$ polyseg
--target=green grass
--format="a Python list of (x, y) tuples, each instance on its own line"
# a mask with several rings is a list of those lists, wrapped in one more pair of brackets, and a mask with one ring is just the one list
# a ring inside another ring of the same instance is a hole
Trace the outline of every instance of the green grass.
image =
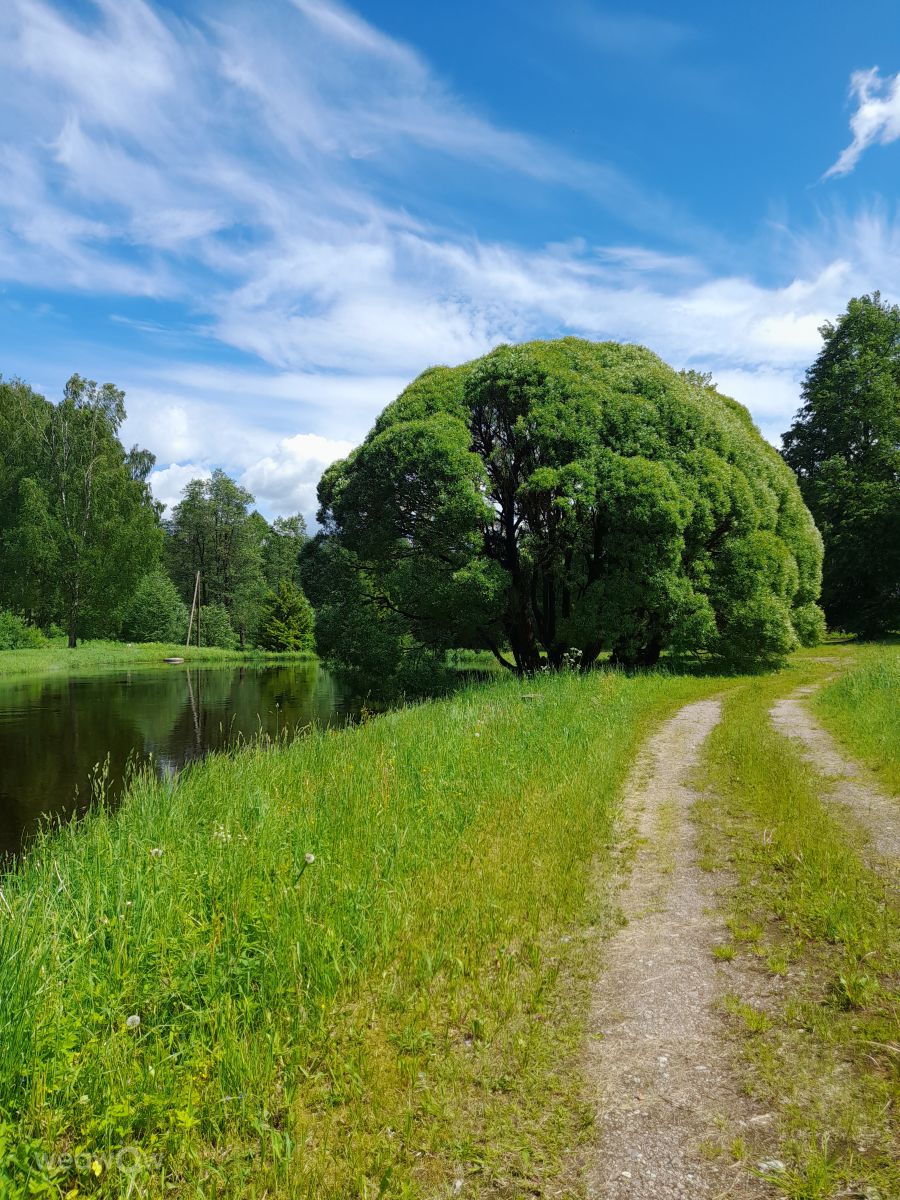
[[(834, 667), (800, 659), (792, 670), (745, 684), (727, 696), (723, 722), (710, 737), (703, 770), (704, 797), (697, 806), (705, 862), (727, 865), (737, 880), (725, 903), (738, 957), (779, 983), (761, 1010), (754, 998), (730, 997), (728, 1005), (744, 1055), (748, 1087), (777, 1119), (774, 1145), (759, 1146), (759, 1158), (781, 1160), (787, 1169), (771, 1176), (777, 1193), (795, 1200), (824, 1200), (838, 1196), (898, 1196), (900, 1191), (896, 1111), (900, 1095), (900, 1033), (897, 982), (900, 977), (900, 916), (887, 882), (862, 864), (861, 837), (827, 801), (827, 784), (771, 726), (766, 715), (775, 698), (799, 685), (825, 677)], [(859, 725), (872, 724), (872, 717), (856, 714)], [(873, 703), (870, 691), (855, 693)]]
[(260, 651), (232, 651), (209, 647), (192, 647), (185, 649), (184, 645), (156, 643), (127, 643), (97, 640), (81, 642), (75, 649), (69, 649), (63, 639), (41, 649), (11, 650), (0, 651), (0, 678), (26, 674), (37, 675), (57, 673), (75, 674), (136, 665), (162, 665), (166, 657), (182, 657), (188, 662), (224, 663), (231, 661), (257, 661), (314, 660), (314, 655), (276, 654)]
[(852, 667), (827, 684), (813, 699), (813, 707), (817, 715), (849, 752), (875, 772), (884, 789), (894, 795), (900, 795), (900, 645), (856, 647)]
[[(579, 1067), (585, 1015), (603, 933), (615, 925), (614, 905), (601, 886), (613, 870), (617, 795), (637, 747), (655, 721), (722, 682), (651, 674), (633, 679), (601, 673), (520, 681), (508, 678), (338, 732), (316, 732), (290, 745), (254, 748), (207, 760), (172, 785), (138, 779), (117, 813), (98, 810), (81, 824), (45, 836), (2, 886), (0, 929), (0, 1194), (220, 1197), (407, 1197), (451, 1194), (461, 1180), (469, 1197), (580, 1193), (566, 1174), (591, 1131)], [(133, 1172), (115, 1163), (123, 1147), (135, 1147)]]

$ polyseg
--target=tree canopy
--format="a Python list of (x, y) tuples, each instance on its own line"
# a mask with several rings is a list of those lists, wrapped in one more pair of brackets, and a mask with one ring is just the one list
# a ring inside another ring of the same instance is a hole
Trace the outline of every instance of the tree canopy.
[(807, 373), (802, 392), (803, 404), (783, 442), (784, 456), (798, 476), (800, 488), (826, 542), (822, 601), (831, 625), (868, 636), (900, 628), (900, 307), (884, 303), (877, 293), (852, 299), (839, 319), (820, 328), (825, 345)]
[(127, 452), (118, 437), (125, 414), (123, 393), (110, 383), (100, 386), (75, 374), (67, 384), (60, 404), (51, 404), (20, 383), (4, 385), (0, 392), (0, 424), (10, 433), (0, 468), (0, 518), (3, 527), (4, 593), (1, 598), (39, 623), (62, 620), (72, 646), (85, 632), (107, 632), (120, 626), (122, 606), (148, 565), (158, 561), (162, 540), (158, 509), (146, 481), (154, 461), (152, 454), (136, 447)]
[(271, 651), (294, 652), (312, 651), (313, 647), (314, 614), (309, 602), (300, 588), (289, 578), (281, 578), (276, 590), (268, 593), (261, 612), (259, 626), (259, 643), (263, 648)]
[(642, 347), (569, 339), (501, 347), (473, 363), (426, 370), (381, 414), (362, 446), (326, 471), (319, 486), (321, 532), (303, 550), (303, 583), (316, 609), (319, 650), (334, 663), (359, 673), (401, 682), (408, 667), (453, 647), (486, 647), (510, 668), (528, 671), (577, 659), (587, 667), (605, 649), (624, 665), (653, 664), (665, 648), (709, 651), (750, 662), (772, 662), (823, 628), (818, 606), (822, 551), (820, 538), (790, 470), (756, 430), (747, 411), (697, 375), (680, 375)]

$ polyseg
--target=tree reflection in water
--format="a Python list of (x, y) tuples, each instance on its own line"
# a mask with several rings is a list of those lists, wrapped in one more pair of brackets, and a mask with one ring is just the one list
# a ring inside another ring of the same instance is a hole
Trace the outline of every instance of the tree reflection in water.
[(293, 664), (260, 668), (241, 666), (136, 670), (94, 675), (0, 680), (0, 855), (16, 852), (43, 816), (68, 817), (82, 810), (90, 799), (92, 774), (108, 759), (108, 796), (115, 798), (131, 763), (152, 762), (161, 775), (171, 775), (187, 763), (211, 752), (260, 735), (274, 736), (310, 725), (341, 724), (352, 718), (353, 710), (334, 678), (316, 664)]

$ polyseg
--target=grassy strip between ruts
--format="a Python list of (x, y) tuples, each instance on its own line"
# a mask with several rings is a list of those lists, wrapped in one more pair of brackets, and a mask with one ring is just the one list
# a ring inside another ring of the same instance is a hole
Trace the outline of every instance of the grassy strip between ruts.
[(812, 705), (817, 715), (848, 751), (875, 773), (882, 788), (890, 794), (900, 796), (900, 644), (888, 645), (865, 645), (855, 648), (853, 666), (826, 684), (813, 698)]
[(359, 1197), (445, 1195), (503, 1196), (543, 1193), (589, 1132), (578, 1066), (585, 1010), (608, 911), (595, 880), (609, 870), (617, 795), (636, 749), (654, 721), (722, 682), (653, 674), (631, 679), (601, 673), (475, 686), (447, 700), (398, 711), (349, 731), (313, 733), (289, 746), (261, 747), (215, 758), (185, 773), (175, 786), (139, 779), (118, 812), (94, 815), (43, 840), (4, 884), (0, 907), (0, 1166), (1, 1194)]
[(313, 654), (302, 655), (259, 651), (225, 650), (213, 647), (200, 647), (158, 643), (126, 643), (97, 640), (84, 642), (72, 650), (62, 642), (55, 642), (45, 648), (0, 651), (0, 681), (8, 677), (27, 675), (71, 674), (134, 666), (163, 665), (166, 658), (179, 657), (190, 663), (224, 664), (230, 662), (316, 661)]
[(900, 919), (887, 880), (864, 866), (860, 854), (862, 834), (849, 826), (843, 811), (829, 809), (826, 783), (770, 725), (766, 713), (778, 695), (828, 674), (829, 667), (801, 661), (792, 670), (748, 683), (727, 696), (723, 721), (710, 738), (703, 770), (704, 795), (697, 808), (706, 866), (727, 865), (738, 881), (726, 904), (736, 952), (756, 961), (760, 970), (782, 978), (783, 987), (767, 989), (763, 1006), (738, 996), (727, 1005), (741, 1039), (749, 1087), (775, 1115), (773, 1164), (765, 1172), (780, 1193), (795, 1200), (823, 1200), (836, 1196), (890, 1198), (900, 1195), (896, 1110), (900, 1094), (900, 1034), (897, 985), (900, 968)]

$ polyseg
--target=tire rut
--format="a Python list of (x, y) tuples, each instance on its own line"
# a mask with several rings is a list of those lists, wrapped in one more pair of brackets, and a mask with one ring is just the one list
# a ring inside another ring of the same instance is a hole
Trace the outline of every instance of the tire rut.
[(777, 701), (770, 710), (770, 717), (777, 730), (797, 743), (807, 761), (828, 780), (829, 788), (826, 798), (844, 806), (867, 834), (875, 855), (885, 863), (892, 874), (896, 874), (900, 852), (900, 806), (861, 778), (859, 766), (844, 756), (832, 737), (819, 723), (802, 700), (818, 691), (818, 685), (806, 685)]
[(635, 825), (640, 844), (621, 902), (628, 924), (612, 939), (592, 1007), (587, 1072), (599, 1112), (599, 1145), (588, 1172), (587, 1194), (596, 1200), (697, 1200), (716, 1197), (752, 1198), (772, 1195), (770, 1189), (740, 1165), (704, 1151), (703, 1142), (719, 1145), (769, 1119), (766, 1114), (755, 1113), (730, 1067), (731, 1052), (718, 999), (727, 991), (742, 990), (740, 970), (735, 963), (718, 963), (712, 949), (728, 935), (722, 922), (715, 914), (714, 878), (699, 868), (690, 810), (696, 795), (687, 782), (705, 740), (722, 716), (719, 700), (705, 700), (684, 707), (650, 739), (640, 757), (625, 794), (624, 818)]

